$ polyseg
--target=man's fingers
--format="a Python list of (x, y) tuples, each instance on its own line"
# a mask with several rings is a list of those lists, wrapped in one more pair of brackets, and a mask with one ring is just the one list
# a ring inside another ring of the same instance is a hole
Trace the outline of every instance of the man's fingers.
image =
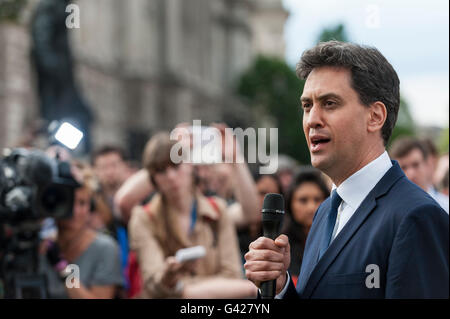
[(248, 271), (256, 272), (261, 271), (282, 271), (284, 270), (284, 266), (282, 262), (259, 261), (258, 261), (249, 261), (244, 264), (244, 268)]
[(247, 280), (248, 279), (256, 284), (255, 285), (259, 286), (260, 282), (274, 280), (281, 276), (283, 272), (279, 271), (275, 270), (277, 271), (260, 271), (256, 272), (248, 271), (246, 273)]
[(279, 248), (284, 248), (288, 246), (289, 245), (289, 241), (287, 236), (283, 234), (282, 234), (276, 238), (274, 242), (276, 246), (281, 247)]
[[(264, 237), (259, 237), (259, 238), (250, 244), (249, 247), (250, 250), (262, 250), (264, 249), (276, 251), (280, 253), (282, 253), (284, 249), (281, 247), (275, 244), (275, 243), (272, 239)], [(285, 240), (287, 241), (287, 236), (283, 235), (280, 236), (285, 236), (286, 238)], [(284, 243), (284, 239), (282, 239), (282, 243)]]
[(278, 252), (272, 250), (268, 250), (264, 249), (262, 250), (252, 250), (246, 253), (244, 257), (246, 261), (259, 261), (278, 262), (282, 262), (284, 259), (284, 251)]
[(260, 283), (264, 281), (274, 280), (286, 273), (286, 264), (289, 264), (289, 249), (290, 249), (288, 237), (285, 235), (280, 235), (275, 240), (275, 241), (268, 238), (262, 237), (251, 243), (249, 247), (249, 252), (244, 255), (246, 262), (244, 265), (246, 277), (256, 285), (259, 287)]

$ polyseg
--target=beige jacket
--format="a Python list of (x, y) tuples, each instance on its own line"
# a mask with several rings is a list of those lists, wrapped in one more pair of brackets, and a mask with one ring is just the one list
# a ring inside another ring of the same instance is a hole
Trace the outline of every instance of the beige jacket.
[(136, 252), (143, 282), (143, 292), (140, 297), (147, 298), (181, 298), (181, 292), (163, 285), (161, 281), (165, 259), (170, 256), (174, 256), (178, 249), (199, 245), (203, 245), (206, 250), (206, 257), (197, 260), (196, 272), (182, 278), (181, 281), (186, 284), (214, 277), (231, 278), (243, 278), (242, 267), (236, 233), (234, 225), (227, 215), (226, 203), (221, 199), (214, 197), (217, 209), (210, 202), (207, 198), (200, 194), (196, 194), (197, 204), (197, 220), (191, 235), (180, 232), (175, 221), (178, 212), (172, 210), (168, 210), (160, 195), (156, 194), (148, 205), (134, 207), (129, 224), (129, 238), (130, 248)]

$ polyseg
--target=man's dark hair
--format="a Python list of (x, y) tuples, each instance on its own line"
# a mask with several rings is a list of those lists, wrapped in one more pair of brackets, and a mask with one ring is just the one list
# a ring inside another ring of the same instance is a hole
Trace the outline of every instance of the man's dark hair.
[(390, 156), (394, 159), (402, 158), (406, 156), (411, 152), (417, 148), (422, 154), (425, 161), (428, 157), (428, 152), (421, 141), (417, 139), (408, 137), (402, 137), (404, 138), (399, 138), (395, 140), (390, 149)]
[(379, 101), (385, 104), (387, 111), (387, 117), (382, 129), (382, 136), (386, 146), (391, 135), (396, 122), (400, 103), (400, 95), (399, 88), (400, 82), (397, 74), (390, 63), (386, 59), (376, 48), (338, 41), (329, 41), (320, 43), (314, 47), (304, 52), (297, 66), (297, 74), (300, 78), (305, 80), (314, 68), (326, 66), (337, 67), (341, 67), (350, 70), (351, 74), (351, 86), (358, 93), (361, 104), (368, 106), (373, 103)]
[(98, 149), (93, 152), (92, 159), (92, 164), (95, 164), (96, 159), (101, 156), (112, 153), (118, 154), (120, 158), (121, 158), (124, 162), (127, 158), (125, 150), (118, 146), (110, 145), (105, 145), (98, 148)]

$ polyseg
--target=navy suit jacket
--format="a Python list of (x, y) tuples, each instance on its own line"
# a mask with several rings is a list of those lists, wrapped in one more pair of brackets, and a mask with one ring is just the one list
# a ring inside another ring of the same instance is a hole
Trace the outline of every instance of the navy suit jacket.
[[(301, 269), (296, 288), (291, 281), (283, 298), (328, 298), (332, 299), (349, 298), (449, 298), (449, 215), (425, 192), (407, 179), (396, 161), (392, 161), (393, 165), (367, 196), (344, 227), (332, 242), (320, 260), (318, 260), (319, 245), (325, 229), (326, 215), (330, 208), (330, 198), (323, 202), (317, 211), (306, 243)], [(379, 288), (371, 287), (376, 282), (374, 277), (379, 274)], [(377, 266), (379, 271), (370, 268)]]

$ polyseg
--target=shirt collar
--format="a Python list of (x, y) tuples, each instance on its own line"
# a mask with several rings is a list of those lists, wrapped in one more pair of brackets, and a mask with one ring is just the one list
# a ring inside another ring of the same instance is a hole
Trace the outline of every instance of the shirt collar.
[[(344, 202), (355, 210), (359, 207), (362, 202), (370, 192), (392, 166), (389, 156), (385, 150), (380, 156), (350, 176), (337, 188), (337, 192)], [(333, 182), (332, 190), (336, 189), (336, 185)]]

